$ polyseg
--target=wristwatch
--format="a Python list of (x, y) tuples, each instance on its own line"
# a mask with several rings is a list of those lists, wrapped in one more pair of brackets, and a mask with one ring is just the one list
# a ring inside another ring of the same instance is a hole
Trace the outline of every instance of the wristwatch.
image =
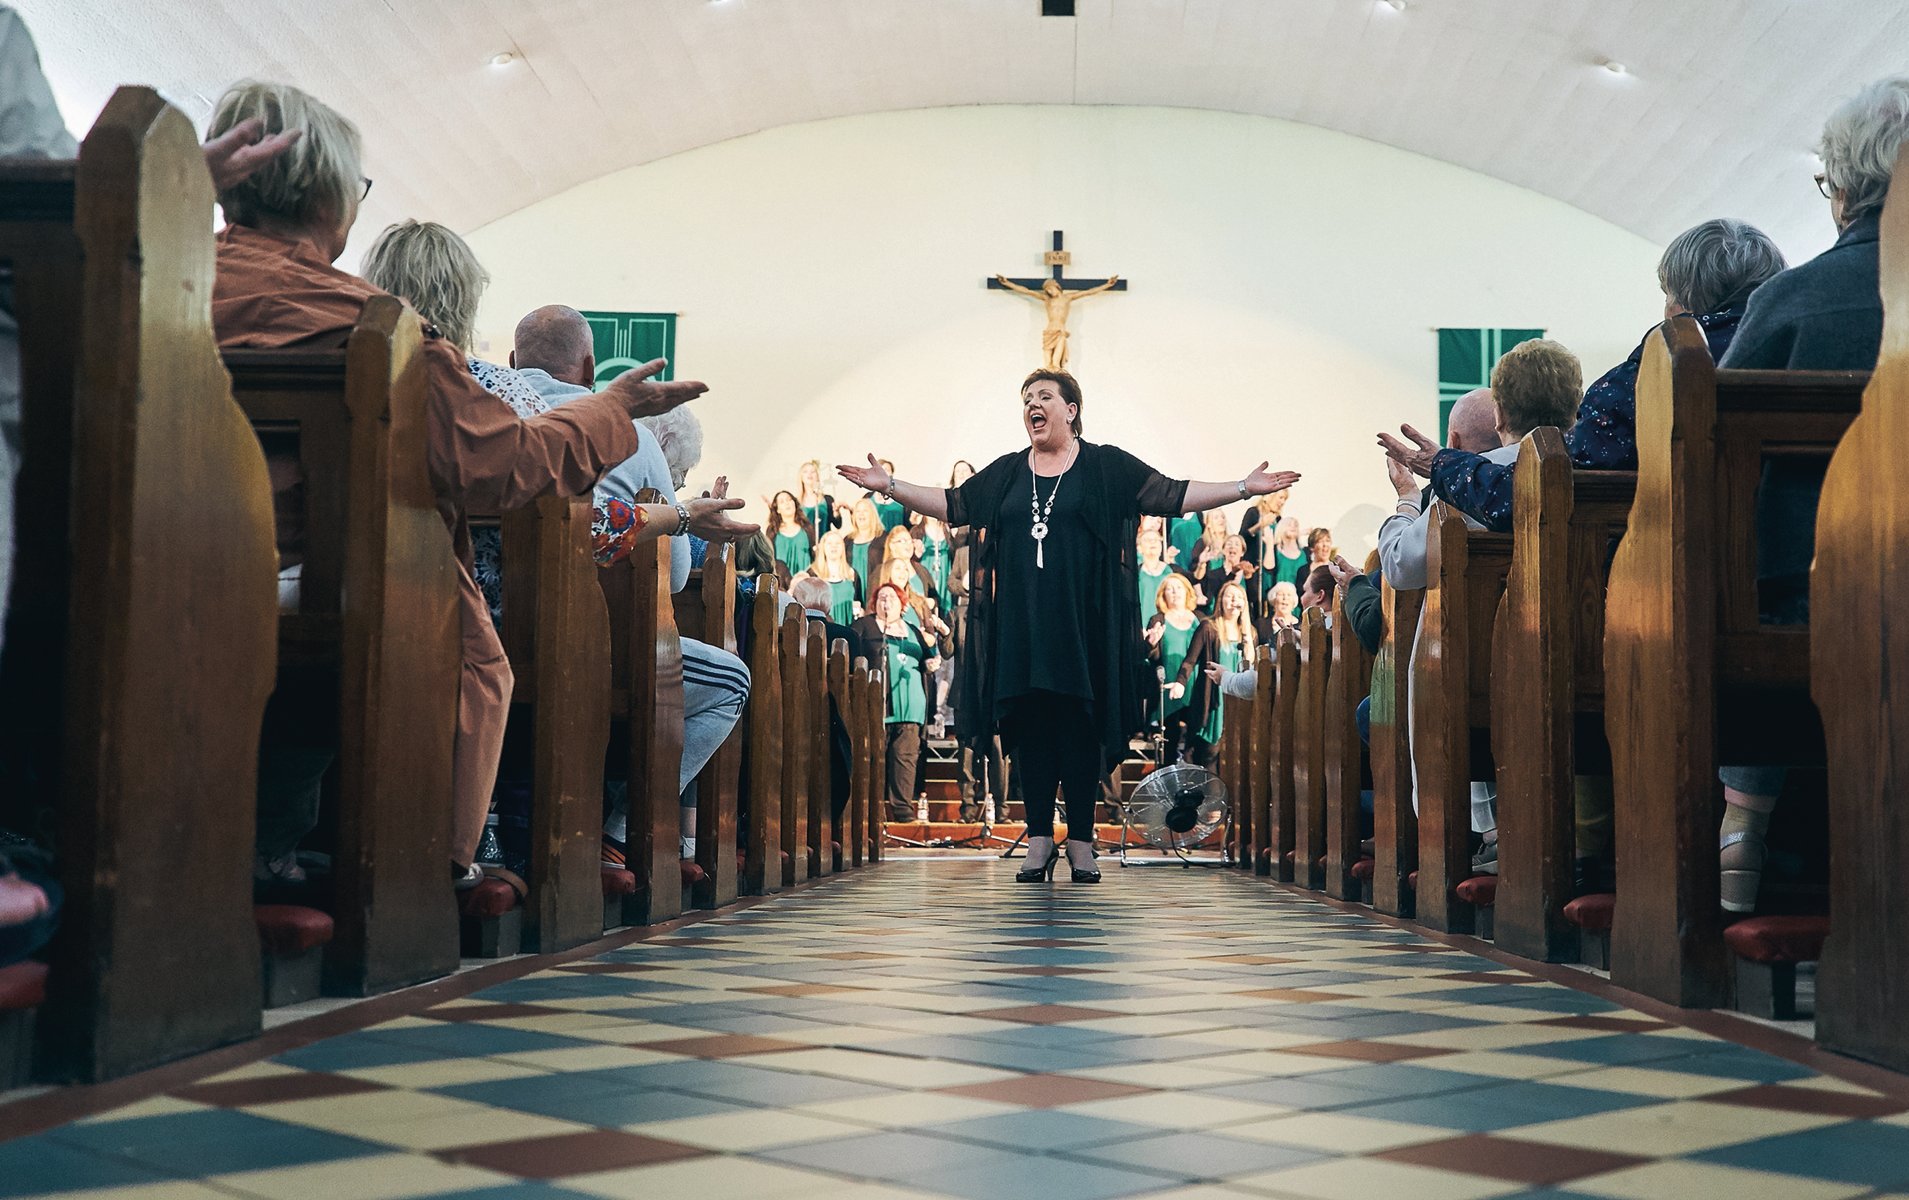
[(1242, 479), (1237, 482), (1238, 495), (1241, 500), (1248, 498), (1249, 492), (1246, 480)]
[(682, 502), (676, 502), (674, 506), (678, 519), (679, 524), (673, 536), (682, 536), (688, 533), (690, 526), (690, 512)]

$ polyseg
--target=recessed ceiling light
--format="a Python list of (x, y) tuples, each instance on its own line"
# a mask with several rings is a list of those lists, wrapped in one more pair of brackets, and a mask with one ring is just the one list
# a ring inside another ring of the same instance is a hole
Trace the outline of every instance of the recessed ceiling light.
[(1394, 12), (1403, 12), (1407, 6), (1406, 0), (1378, 0), (1378, 4), (1380, 8)]
[(1613, 60), (1605, 59), (1600, 61), (1598, 65), (1606, 72), (1613, 75), (1621, 76), (1628, 74), (1628, 69), (1623, 63)]
[(486, 63), (493, 67), (502, 67), (507, 66), (516, 61), (517, 55), (511, 51), (503, 51), (490, 56)]

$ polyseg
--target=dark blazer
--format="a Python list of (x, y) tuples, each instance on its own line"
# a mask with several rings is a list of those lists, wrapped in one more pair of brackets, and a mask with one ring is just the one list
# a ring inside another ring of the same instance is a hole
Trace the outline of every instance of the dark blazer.
[(1382, 572), (1376, 567), (1372, 572), (1356, 576), (1347, 584), (1342, 608), (1351, 629), (1367, 653), (1376, 654), (1384, 635), (1384, 618), (1382, 598)]
[[(1753, 293), (1734, 339), (1718, 366), (1726, 368), (1805, 370), (1874, 370), (1882, 338), (1882, 309), (1879, 288), (1879, 212), (1853, 220), (1828, 251), (1769, 280)], [(1815, 516), (1827, 460), (1775, 459), (1766, 465), (1757, 498), (1759, 580), (1790, 578), (1795, 588), (1805, 588), (1814, 550)]]

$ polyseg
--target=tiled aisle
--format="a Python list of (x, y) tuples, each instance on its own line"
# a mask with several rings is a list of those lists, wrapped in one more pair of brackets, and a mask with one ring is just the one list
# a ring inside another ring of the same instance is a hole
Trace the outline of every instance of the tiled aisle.
[(1775, 1058), (1692, 1032), (1228, 873), (1111, 867), (1102, 887), (1014, 886), (1006, 863), (988, 861), (896, 863), (290, 1052), (78, 1125), (0, 1146), (0, 1196), (83, 1189), (87, 1198), (560, 1197), (1074, 1200), (1127, 1196), (1465, 1199), (1511, 1195), (1826, 1200), (1909, 1186), (1909, 1107)]

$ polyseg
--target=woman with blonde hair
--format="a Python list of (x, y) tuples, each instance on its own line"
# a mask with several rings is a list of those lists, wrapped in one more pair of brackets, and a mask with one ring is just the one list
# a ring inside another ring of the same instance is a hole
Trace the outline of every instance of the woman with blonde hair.
[[(1194, 610), (1194, 588), (1183, 576), (1172, 572), (1162, 582), (1156, 592), (1156, 612), (1145, 632), (1150, 661), (1161, 670), (1165, 694), (1160, 718), (1166, 741), (1164, 762), (1178, 761), (1189, 732), (1189, 707), (1193, 702), (1187, 683), (1190, 672), (1201, 665), (1193, 655), (1194, 646), (1205, 624)], [(1191, 728), (1199, 727), (1196, 719)]]
[(1197, 583), (1203, 581), (1209, 572), (1220, 569), (1225, 563), (1224, 546), (1230, 534), (1227, 518), (1223, 511), (1215, 510), (1205, 514), (1202, 533), (1192, 552), (1191, 559), (1181, 565)]
[(1240, 584), (1228, 582), (1219, 591), (1215, 616), (1204, 622), (1182, 666), (1180, 681), (1198, 692), (1190, 708), (1200, 713), (1191, 753), (1197, 762), (1206, 762), (1220, 738), (1223, 726), (1219, 689), (1203, 667), (1216, 664), (1224, 674), (1245, 671), (1254, 659), (1256, 640), (1247, 593)]
[(800, 465), (798, 476), (798, 485), (795, 495), (811, 536), (812, 545), (818, 545), (822, 536), (833, 529), (839, 528), (847, 506), (841, 504), (831, 495), (823, 491), (821, 480), (822, 465), (819, 460), (809, 460)]
[(864, 496), (851, 506), (845, 540), (850, 565), (854, 570), (862, 595), (871, 597), (878, 582), (878, 571), (884, 554), (886, 534), (873, 501)]
[(847, 556), (844, 536), (839, 530), (831, 530), (821, 535), (814, 558), (807, 573), (830, 586), (829, 619), (836, 624), (848, 625), (860, 616), (862, 611), (860, 585)]

